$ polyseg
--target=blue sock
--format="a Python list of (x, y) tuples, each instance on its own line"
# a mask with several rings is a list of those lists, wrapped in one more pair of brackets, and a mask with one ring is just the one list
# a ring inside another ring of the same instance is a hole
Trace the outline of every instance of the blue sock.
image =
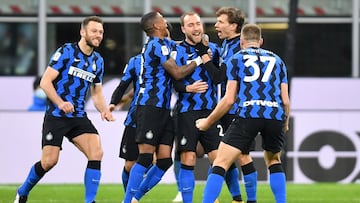
[(166, 171), (164, 171), (157, 166), (158, 165), (153, 165), (148, 171), (145, 178), (141, 183), (138, 190), (135, 194), (134, 197), (138, 200), (140, 200), (145, 194), (147, 192), (153, 188), (156, 184), (160, 182), (161, 178), (162, 178)]
[(220, 194), (224, 178), (223, 176), (217, 174), (211, 173), (208, 177), (206, 183), (203, 195), (203, 203), (214, 203), (214, 202)]
[(125, 169), (125, 167), (122, 172), (122, 179), (124, 191), (126, 192), (126, 188), (128, 183), (129, 177), (129, 171), (128, 173)]
[(257, 173), (256, 171), (249, 174), (243, 176), (244, 178), (245, 188), (247, 195), (247, 200), (250, 201), (256, 201), (257, 185)]
[(124, 203), (130, 203), (132, 198), (137, 191), (143, 179), (144, 175), (147, 170), (148, 169), (140, 164), (136, 163), (135, 163), (130, 172), (128, 184), (126, 190), (124, 201)]
[(285, 203), (286, 201), (286, 182), (285, 175), (283, 172), (280, 172), (276, 173), (271, 173), (270, 176), (270, 186), (273, 193), (275, 197), (276, 203)]
[(100, 182), (101, 175), (101, 171), (98, 169), (86, 168), (85, 173), (84, 179), (85, 189), (85, 201), (86, 203), (90, 203), (94, 201), (97, 193)]
[(35, 165), (33, 165), (24, 183), (18, 188), (18, 192), (20, 196), (28, 196), (28, 195), (30, 191), (38, 182), (41, 179), (42, 175), (41, 177), (37, 174), (35, 169)]
[(181, 165), (180, 161), (175, 159), (174, 162), (174, 173), (178, 189), (179, 192), (180, 190), (180, 186), (179, 175), (180, 165)]
[(270, 175), (269, 180), (271, 189), (274, 195), (276, 202), (277, 203), (285, 203), (286, 201), (286, 179), (284, 171), (282, 167), (281, 163), (277, 164), (274, 164), (269, 167)]
[(211, 174), (212, 170), (212, 165), (211, 163), (208, 169), (208, 176)]
[(225, 175), (225, 179), (228, 189), (232, 196), (232, 197), (241, 198), (240, 186), (239, 181), (239, 172), (237, 167), (236, 166), (234, 167), (230, 167), (228, 171), (227, 171)]
[(182, 195), (183, 203), (192, 203), (193, 201), (193, 193), (195, 185), (195, 179), (193, 169), (194, 171), (194, 167), (188, 166), (182, 166), (179, 171), (179, 179), (181, 187), (181, 191)]

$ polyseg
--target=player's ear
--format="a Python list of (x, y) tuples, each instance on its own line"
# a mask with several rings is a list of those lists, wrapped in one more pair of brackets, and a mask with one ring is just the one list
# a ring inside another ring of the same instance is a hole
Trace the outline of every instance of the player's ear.
[(262, 46), (264, 42), (263, 38), (261, 37), (259, 41), (259, 45)]
[(84, 37), (85, 35), (85, 29), (81, 28), (83, 29), (80, 29), (80, 36)]

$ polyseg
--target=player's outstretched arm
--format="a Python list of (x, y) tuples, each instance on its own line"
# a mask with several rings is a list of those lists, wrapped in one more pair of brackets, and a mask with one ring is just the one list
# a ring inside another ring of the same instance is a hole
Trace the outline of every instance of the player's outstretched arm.
[(110, 121), (114, 121), (115, 119), (112, 114), (109, 110), (106, 104), (104, 96), (102, 90), (102, 85), (100, 84), (96, 84), (91, 87), (91, 94), (94, 104), (94, 105), (96, 108), (101, 114), (102, 121), (103, 120)]

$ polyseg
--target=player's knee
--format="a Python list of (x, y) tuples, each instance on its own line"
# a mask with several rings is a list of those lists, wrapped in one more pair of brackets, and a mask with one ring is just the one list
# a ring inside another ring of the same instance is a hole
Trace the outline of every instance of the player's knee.
[(158, 159), (156, 164), (158, 167), (159, 168), (164, 171), (166, 171), (171, 167), (172, 163), (173, 163), (172, 158), (165, 158), (163, 159)]
[(147, 168), (152, 164), (153, 158), (153, 154), (151, 153), (140, 153), (138, 157), (137, 163), (145, 167), (146, 168)]
[(93, 155), (92, 159), (95, 160), (102, 160), (103, 156), (103, 152), (104, 153), (102, 149), (101, 148), (92, 153), (92, 157)]
[(196, 156), (195, 152), (190, 152), (190, 151), (188, 152), (183, 152), (181, 155), (181, 163), (183, 164), (192, 166), (195, 165), (196, 161)]

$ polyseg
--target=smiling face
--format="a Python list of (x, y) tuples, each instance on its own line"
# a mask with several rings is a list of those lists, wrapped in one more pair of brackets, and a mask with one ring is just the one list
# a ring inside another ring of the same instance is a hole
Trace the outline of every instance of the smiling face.
[(181, 28), (183, 33), (185, 34), (186, 39), (185, 39), (188, 43), (193, 45), (200, 42), (202, 40), (202, 36), (204, 31), (203, 29), (203, 25), (200, 19), (199, 15), (195, 14), (187, 14), (189, 15), (185, 15), (183, 19), (183, 24)]
[(221, 15), (217, 17), (217, 21), (215, 24), (215, 28), (218, 33), (218, 37), (221, 39), (230, 39), (239, 34), (237, 33), (236, 32), (237, 24), (233, 23), (230, 23), (226, 14), (221, 14)]
[(89, 21), (89, 23), (81, 29), (80, 33), (82, 38), (84, 38), (86, 43), (89, 47), (94, 48), (99, 47), (102, 41), (104, 31), (102, 23), (101, 23), (94, 21)]

